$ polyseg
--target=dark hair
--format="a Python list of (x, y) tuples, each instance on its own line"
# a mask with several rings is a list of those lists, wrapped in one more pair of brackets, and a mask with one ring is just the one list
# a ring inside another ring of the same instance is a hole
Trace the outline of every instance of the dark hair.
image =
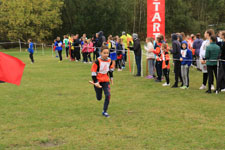
[(109, 50), (107, 46), (103, 45), (101, 48), (101, 52), (104, 52), (102, 51), (106, 49)]
[(163, 35), (159, 35), (157, 38), (157, 42), (158, 42), (162, 43), (164, 38), (164, 36)]
[(196, 36), (198, 39), (202, 36), (201, 35), (200, 33), (197, 33)]
[(206, 29), (206, 33), (210, 36), (213, 36), (215, 33), (213, 29), (209, 29), (207, 31)]
[(217, 40), (217, 36), (215, 35), (213, 35), (209, 38), (213, 41), (211, 42), (216, 42)]
[(28, 38), (28, 41), (32, 42), (32, 41), (31, 37), (29, 40)]

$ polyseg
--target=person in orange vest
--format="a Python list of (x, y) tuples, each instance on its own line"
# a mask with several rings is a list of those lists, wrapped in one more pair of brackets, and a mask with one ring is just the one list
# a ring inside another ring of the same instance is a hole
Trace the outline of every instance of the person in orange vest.
[[(112, 61), (108, 56), (109, 56), (109, 50), (107, 46), (102, 46), (101, 49), (101, 57), (97, 58), (95, 62), (95, 64), (94, 62), (91, 69), (92, 75), (92, 77), (93, 81), (89, 81), (89, 83), (93, 84), (96, 93), (96, 97), (99, 102), (102, 98), (102, 91), (104, 91), (105, 97), (105, 101), (104, 103), (102, 115), (105, 117), (109, 117), (109, 114), (107, 113), (108, 107), (110, 100), (111, 95), (110, 92), (110, 80), (112, 85), (113, 85), (113, 75), (114, 67)], [(108, 75), (109, 73), (109, 77)]]
[(166, 79), (166, 82), (162, 85), (165, 86), (170, 86), (169, 74), (170, 70), (170, 62), (169, 64), (170, 57), (168, 51), (168, 45), (165, 43), (163, 43), (161, 47), (162, 47), (162, 52), (161, 56), (162, 64), (162, 68), (164, 75)]
[(161, 47), (163, 43), (163, 40), (161, 36), (157, 37), (157, 42), (155, 48), (156, 49), (152, 52), (156, 55), (156, 65), (157, 79), (155, 81), (157, 82), (161, 82), (162, 78), (162, 66), (161, 53), (162, 55)]

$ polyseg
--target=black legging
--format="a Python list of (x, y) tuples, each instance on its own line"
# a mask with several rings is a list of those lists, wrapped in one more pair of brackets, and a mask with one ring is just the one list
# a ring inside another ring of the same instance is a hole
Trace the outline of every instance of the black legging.
[[(206, 86), (208, 78), (208, 73), (203, 73), (203, 85)], [(214, 79), (213, 77), (212, 84), (214, 83)]]
[(169, 74), (170, 70), (168, 69), (163, 69), (163, 72), (166, 79), (167, 84), (171, 83), (170, 82), (169, 78)]
[(60, 60), (61, 62), (62, 60), (62, 50), (58, 51), (58, 52)]
[(219, 91), (223, 88), (224, 88), (225, 74), (225, 63), (223, 62), (220, 67), (219, 70), (217, 82), (217, 90)]
[(80, 48), (75, 48), (75, 56), (76, 60), (78, 60), (79, 62), (80, 58)]
[(207, 64), (207, 69), (209, 78), (208, 83), (208, 91), (211, 91), (211, 86), (213, 83), (213, 77), (214, 79), (213, 72), (217, 80), (217, 66), (208, 66)]
[(29, 56), (31, 60), (32, 63), (34, 63), (33, 54), (34, 53), (30, 53)]
[(69, 53), (69, 47), (66, 47), (66, 57), (68, 57)]
[(174, 66), (175, 80), (175, 85), (178, 86), (178, 85), (179, 77), (183, 85), (183, 81), (181, 75), (181, 62), (177, 60), (174, 60)]
[(155, 68), (156, 66), (157, 77), (158, 75), (157, 80), (161, 81), (162, 75), (162, 61), (156, 61)]

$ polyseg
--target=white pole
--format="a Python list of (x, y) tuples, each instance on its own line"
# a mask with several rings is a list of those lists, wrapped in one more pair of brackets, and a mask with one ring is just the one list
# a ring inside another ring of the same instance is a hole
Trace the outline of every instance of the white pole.
[(20, 52), (22, 52), (21, 43), (20, 38), (19, 41)]
[(42, 55), (44, 55), (44, 46), (42, 42)]

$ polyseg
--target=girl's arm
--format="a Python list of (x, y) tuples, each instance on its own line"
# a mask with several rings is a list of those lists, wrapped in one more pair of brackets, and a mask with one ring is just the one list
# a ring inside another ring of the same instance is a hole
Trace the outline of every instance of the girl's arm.
[(98, 60), (96, 60), (94, 64), (93, 64), (91, 69), (92, 75), (92, 80), (94, 81), (90, 81), (88, 82), (94, 85), (98, 88), (102, 88), (97, 79), (97, 72), (99, 64)]

